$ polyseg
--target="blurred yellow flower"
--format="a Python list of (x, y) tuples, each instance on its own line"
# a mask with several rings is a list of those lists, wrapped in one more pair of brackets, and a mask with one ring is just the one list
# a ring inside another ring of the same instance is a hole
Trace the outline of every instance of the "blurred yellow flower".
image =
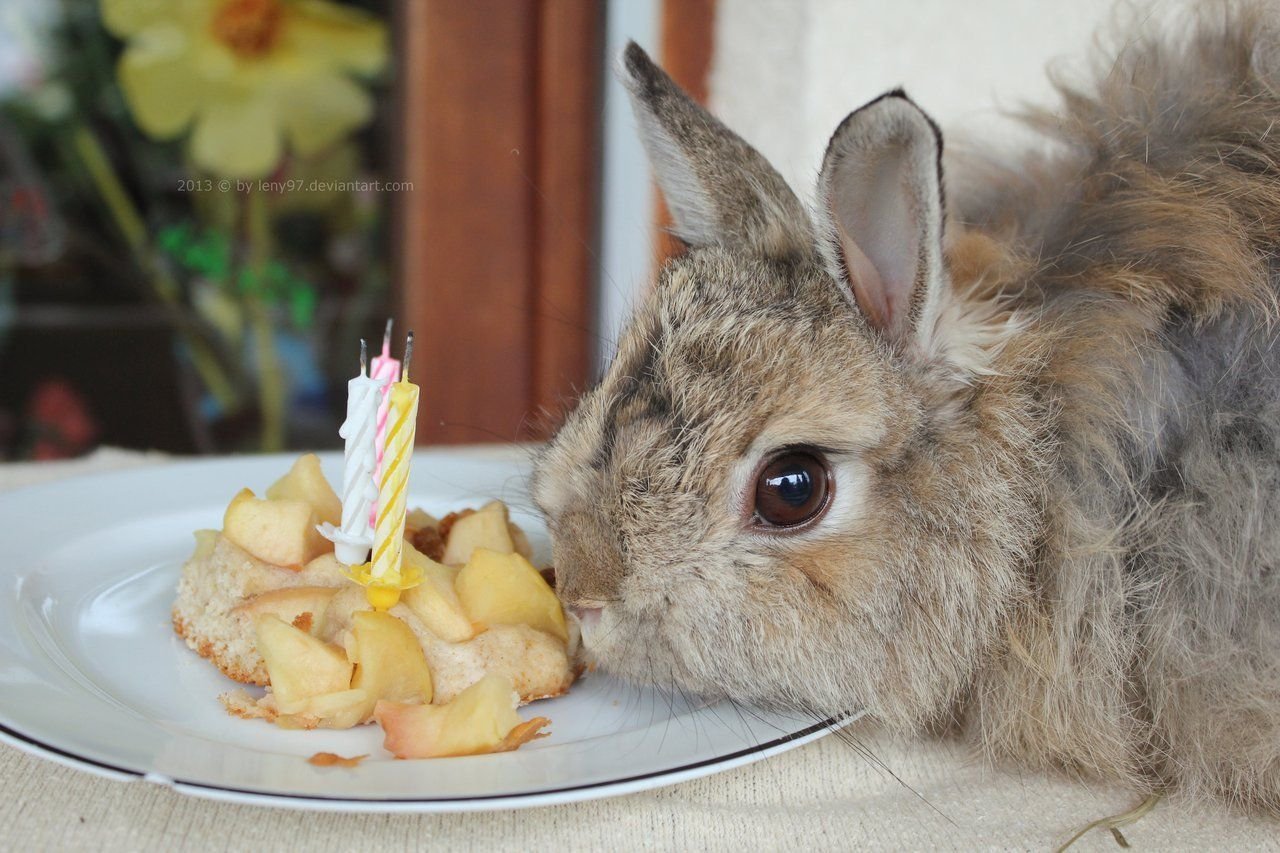
[(175, 139), (191, 129), (189, 152), (200, 169), (228, 178), (264, 177), (277, 165), (287, 144), (300, 155), (314, 154), (367, 122), (374, 111), (370, 95), (349, 76), (376, 74), (387, 62), (387, 38), (384, 24), (364, 12), (323, 0), (101, 0), (101, 15), (107, 30), (128, 42), (118, 65), (118, 79), (138, 127), (155, 139)]

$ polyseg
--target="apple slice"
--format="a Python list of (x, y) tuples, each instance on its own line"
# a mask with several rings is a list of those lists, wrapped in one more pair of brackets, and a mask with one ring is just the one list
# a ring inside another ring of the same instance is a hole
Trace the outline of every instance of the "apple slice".
[(311, 697), (301, 701), (295, 713), (277, 716), (276, 723), (284, 728), (314, 728), (347, 729), (362, 724), (368, 719), (371, 702), (366, 691), (359, 689), (349, 689)]
[(218, 536), (220, 535), (219, 531), (210, 529), (201, 529), (194, 531), (195, 548), (189, 560), (202, 560), (212, 555), (217, 543)]
[[(526, 534), (520, 527), (510, 520), (510, 513), (509, 508), (503, 501), (494, 499), (482, 506), (480, 512), (500, 510), (507, 523), (507, 531), (512, 543), (512, 550), (531, 560), (533, 559), (533, 552), (531, 544)], [(498, 547), (492, 550), (503, 550)]]
[(301, 574), (309, 580), (309, 585), (318, 586), (345, 586), (348, 580), (346, 574), (347, 566), (341, 563), (330, 549), (306, 563), (302, 569)]
[(317, 532), (315, 514), (311, 505), (305, 501), (289, 499), (269, 500), (258, 499), (250, 489), (243, 489), (231, 501), (224, 516), (223, 535), (234, 544), (266, 563), (296, 570), (333, 546)]
[(270, 614), (261, 614), (255, 620), (257, 647), (265, 662), (276, 703), (281, 714), (296, 714), (304, 709), (308, 700), (314, 697), (346, 690), (351, 688), (352, 664), (341, 649), (324, 642)]
[(509, 625), (524, 624), (553, 635), (568, 643), (568, 631), (560, 601), (542, 576), (523, 556), (513, 553), (502, 554), (486, 549), (478, 549), (457, 576), (455, 589), (465, 611), (471, 619), (485, 625)]
[(508, 522), (508, 532), (513, 544), (513, 550), (517, 553), (532, 561), (533, 557), (533, 548), (525, 532), (517, 525), (513, 522)]
[(432, 680), (423, 649), (411, 629), (401, 620), (387, 613), (374, 611), (358, 611), (352, 617), (353, 659), (357, 665), (350, 686), (363, 691), (368, 696), (364, 712), (365, 718), (372, 712), (374, 703), (382, 699), (398, 702), (430, 702), (433, 697)]
[(468, 562), (476, 549), (483, 548), (501, 553), (510, 553), (515, 549), (510, 534), (505, 506), (500, 502), (491, 502), (478, 511), (458, 518), (450, 527), (442, 562), (449, 565), (462, 565)]
[(414, 508), (407, 511), (405, 525), (405, 534), (406, 538), (410, 538), (414, 532), (427, 527), (438, 527), (440, 521), (421, 508)]
[(312, 634), (316, 634), (322, 623), (330, 602), (339, 589), (332, 587), (301, 586), (281, 588), (262, 593), (233, 608), (232, 613), (243, 613), (253, 616), (268, 614), (275, 616), (287, 623), (293, 624), (297, 618), (306, 613), (311, 613)]
[(319, 521), (331, 523), (336, 526), (341, 524), (342, 506), (339, 498), (323, 474), (318, 456), (310, 453), (299, 457), (289, 471), (266, 490), (265, 497), (271, 500), (300, 500), (309, 504), (314, 510)]
[(480, 754), (515, 750), (526, 742), (544, 735), (539, 731), (551, 721), (540, 717), (524, 723), (516, 712), (518, 698), (509, 679), (493, 674), (485, 676), (445, 705), (412, 705), (383, 700), (377, 703), (374, 713), (376, 721), (385, 729), (384, 747), (398, 758), (424, 758)]
[(454, 585), (459, 569), (435, 562), (411, 547), (405, 547), (404, 562), (424, 575), (425, 580), (419, 585), (404, 591), (401, 599), (422, 621), (429, 630), (441, 639), (450, 643), (464, 642), (471, 639), (477, 631), (458, 598)]

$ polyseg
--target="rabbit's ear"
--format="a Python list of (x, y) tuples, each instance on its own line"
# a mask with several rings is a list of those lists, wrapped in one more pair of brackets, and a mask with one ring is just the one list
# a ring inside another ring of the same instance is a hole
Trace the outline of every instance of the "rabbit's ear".
[(851, 295), (871, 325), (899, 347), (925, 343), (924, 338), (932, 333), (934, 315), (946, 275), (941, 257), (944, 210), (941, 170), (942, 137), (935, 123), (899, 89), (875, 100), (848, 116), (836, 130), (826, 150), (818, 186), (819, 244), (833, 276)]
[(723, 245), (755, 248), (770, 256), (812, 252), (812, 235), (804, 208), (783, 179), (759, 153), (688, 97), (650, 58), (634, 41), (623, 51), (622, 76), (630, 93), (641, 136), (672, 217), (676, 236), (692, 247)]

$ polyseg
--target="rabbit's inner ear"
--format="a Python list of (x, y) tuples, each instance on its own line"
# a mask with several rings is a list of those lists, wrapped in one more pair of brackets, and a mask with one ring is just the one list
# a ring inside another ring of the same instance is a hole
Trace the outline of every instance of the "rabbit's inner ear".
[(924, 344), (920, 337), (930, 333), (945, 275), (942, 262), (943, 210), (940, 167), (941, 137), (932, 121), (901, 92), (893, 92), (852, 113), (835, 132), (825, 156), (818, 188), (821, 246), (832, 275), (847, 290), (872, 327), (899, 345)]
[(623, 54), (623, 73), (643, 141), (659, 185), (671, 212), (676, 236), (692, 247), (719, 245), (750, 248), (772, 256), (812, 253), (812, 234), (803, 205), (780, 176), (760, 154), (691, 99), (633, 42)]

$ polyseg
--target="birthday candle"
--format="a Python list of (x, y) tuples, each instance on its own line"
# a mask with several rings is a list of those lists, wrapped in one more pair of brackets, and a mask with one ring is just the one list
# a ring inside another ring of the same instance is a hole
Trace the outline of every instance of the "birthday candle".
[(348, 381), (347, 415), (338, 432), (345, 442), (341, 527), (326, 523), (319, 525), (320, 533), (335, 543), (335, 555), (340, 562), (348, 566), (364, 563), (373, 541), (370, 512), (377, 495), (377, 488), (373, 478), (375, 463), (374, 437), (378, 409), (386, 382), (367, 376), (367, 345), (361, 339), (360, 374)]
[(380, 484), (382, 464), (385, 450), (387, 425), (390, 403), (391, 386), (401, 378), (401, 362), (390, 356), (390, 343), (393, 320), (388, 318), (385, 330), (381, 354), (374, 357), (371, 367), (371, 377), (384, 381), (381, 404), (377, 412), (376, 439), (375, 482)]
[[(388, 394), (389, 407), (383, 469), (378, 494), (378, 507), (374, 538), (370, 580), (373, 585), (400, 586), (408, 477), (415, 435), (419, 388), (408, 380), (406, 368), (401, 371), (400, 381), (393, 383)], [(410, 332), (405, 352), (405, 364), (409, 362), (412, 350), (413, 338)]]

